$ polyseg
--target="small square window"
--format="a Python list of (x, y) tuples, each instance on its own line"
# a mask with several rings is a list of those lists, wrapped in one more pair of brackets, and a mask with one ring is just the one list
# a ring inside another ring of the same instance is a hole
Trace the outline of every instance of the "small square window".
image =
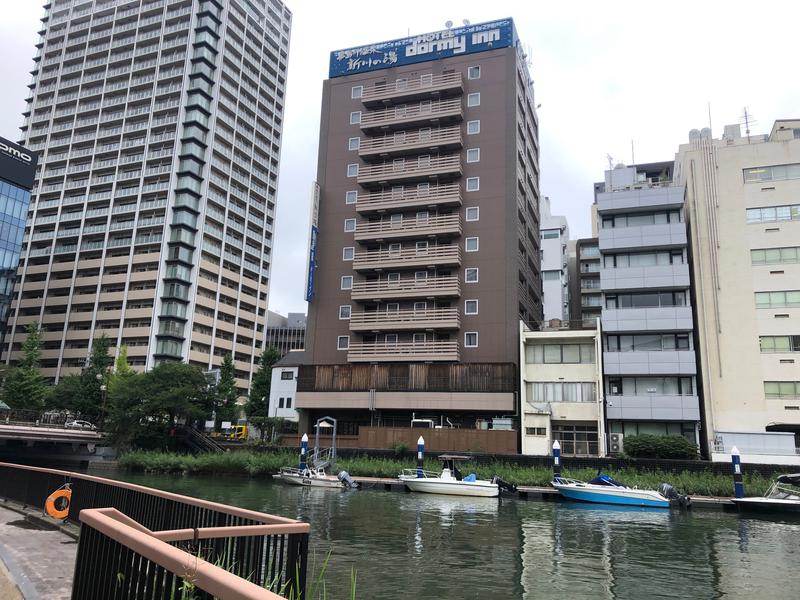
[(292, 399), (291, 397), (287, 397), (286, 400), (285, 408), (289, 409), (290, 408), (292, 407)]
[(479, 221), (479, 207), (466, 207), (466, 221)]
[(348, 143), (348, 150), (358, 150), (360, 146), (360, 138), (358, 137), (350, 137)]
[(469, 107), (480, 106), (480, 92), (475, 92), (477, 93), (472, 93), (468, 94), (467, 101), (467, 106)]
[(346, 204), (353, 204), (357, 203), (358, 193), (358, 192), (354, 190), (352, 191), (347, 191), (346, 193), (345, 200)]
[(361, 122), (361, 111), (354, 111), (350, 113), (350, 124), (360, 124)]
[(474, 283), (479, 281), (479, 268), (465, 268), (465, 282), (470, 283)]
[(480, 177), (469, 177), (466, 181), (466, 191), (469, 192), (478, 191), (480, 188)]
[(344, 224), (344, 232), (355, 232), (356, 228), (356, 219), (352, 218), (348, 219), (345, 219)]
[(464, 346), (467, 348), (473, 348), (478, 347), (478, 332), (466, 332), (464, 339)]
[(388, 344), (397, 344), (398, 340), (398, 335), (396, 334), (385, 334), (385, 343)]
[(342, 256), (342, 260), (345, 261), (352, 261), (354, 258), (354, 247), (344, 247), (343, 249)]
[(353, 280), (353, 276), (342, 276), (341, 279), (341, 290), (348, 290), (352, 289)]
[(465, 315), (478, 315), (478, 299), (472, 299), (470, 300), (465, 300), (465, 306), (464, 311)]
[(363, 88), (362, 84), (357, 86), (353, 86), (351, 89), (351, 99), (358, 99), (362, 97), (363, 95)]
[(480, 161), (480, 148), (473, 148), (467, 150), (466, 159), (467, 163), (474, 163)]
[(347, 164), (347, 177), (357, 177), (359, 170), (359, 166), (357, 163)]
[(346, 320), (350, 319), (351, 311), (351, 305), (341, 305), (339, 308), (339, 320)]
[(337, 349), (340, 350), (348, 350), (349, 348), (349, 336), (338, 336), (337, 341)]
[(471, 135), (480, 133), (480, 120), (471, 120), (473, 121), (468, 121), (467, 126), (467, 135)]
[(282, 371), (281, 374), (281, 380), (293, 380), (294, 378), (294, 373), (291, 371)]
[(479, 237), (467, 237), (465, 240), (465, 252), (475, 252), (479, 250)]
[(468, 79), (472, 80), (477, 79), (479, 79), (481, 74), (481, 67), (479, 66), (472, 66), (468, 68)]

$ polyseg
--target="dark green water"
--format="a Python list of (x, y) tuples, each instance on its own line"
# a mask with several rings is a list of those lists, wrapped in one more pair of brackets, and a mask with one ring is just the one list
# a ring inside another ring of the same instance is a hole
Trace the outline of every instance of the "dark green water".
[(327, 585), (328, 599), (349, 598), (351, 568), (357, 571), (357, 597), (361, 599), (517, 598), (570, 600), (575, 599), (800, 598), (800, 520), (761, 520), (708, 511), (682, 513), (649, 509), (624, 510), (577, 504), (458, 498), (368, 490), (346, 492), (298, 488), (263, 480), (236, 478), (115, 473), (112, 477), (197, 497), (304, 520), (311, 524), (311, 544), (319, 564), (329, 550), (333, 551)]

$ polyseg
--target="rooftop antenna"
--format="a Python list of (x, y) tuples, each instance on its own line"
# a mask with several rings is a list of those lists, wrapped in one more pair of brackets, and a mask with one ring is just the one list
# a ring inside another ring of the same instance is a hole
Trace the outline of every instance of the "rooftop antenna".
[(609, 154), (607, 154), (606, 157), (608, 162), (609, 168), (609, 170), (613, 170), (613, 157)]
[(748, 139), (748, 143), (750, 143), (750, 126), (758, 123), (753, 117), (753, 115), (749, 112), (747, 107), (744, 107), (743, 111), (742, 120), (741, 122), (745, 125), (745, 131)]
[(448, 30), (452, 28), (453, 24), (453, 21), (449, 20), (447, 20), (445, 24), (445, 26)]
[(635, 160), (634, 145), (634, 141), (632, 138), (631, 143), (631, 153), (632, 157), (631, 164), (634, 165), (636, 164)]
[(464, 19), (462, 22), (464, 26), (469, 26), (471, 23), (469, 19)]

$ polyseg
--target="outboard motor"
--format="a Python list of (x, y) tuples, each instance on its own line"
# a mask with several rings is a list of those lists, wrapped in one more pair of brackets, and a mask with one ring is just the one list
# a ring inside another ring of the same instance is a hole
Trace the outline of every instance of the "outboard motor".
[(494, 475), (491, 481), (492, 483), (496, 483), (501, 491), (511, 493), (515, 493), (517, 490), (517, 486), (503, 480), (498, 476)]
[(691, 500), (689, 496), (680, 494), (674, 487), (667, 483), (661, 483), (658, 488), (658, 492), (663, 496), (668, 499), (673, 506), (677, 506), (681, 508), (689, 508), (691, 504)]
[(343, 483), (345, 487), (355, 489), (359, 487), (359, 484), (353, 480), (351, 476), (347, 472), (343, 470), (338, 475), (339, 481)]

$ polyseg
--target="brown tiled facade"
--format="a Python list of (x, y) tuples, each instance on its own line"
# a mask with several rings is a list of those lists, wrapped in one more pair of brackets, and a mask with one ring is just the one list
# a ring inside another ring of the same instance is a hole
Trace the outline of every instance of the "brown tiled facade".
[[(306, 342), (307, 364), (301, 367), (297, 406), (311, 410), (347, 408), (351, 419), (381, 420), (381, 413), (401, 419), (404, 411), (445, 413), (487, 411), (497, 415), (514, 412), (514, 380), (498, 368), (518, 363), (518, 320), (541, 321), (541, 285), (539, 268), (538, 137), (532, 86), (525, 62), (514, 46), (328, 79), (324, 82), (318, 172), (320, 191), (315, 294), (310, 304)], [(373, 364), (372, 375), (355, 382), (346, 375), (328, 385), (320, 380), (321, 366)], [(423, 366), (429, 386), (401, 386)], [(456, 386), (437, 381), (437, 373), (452, 383), (452, 365), (467, 373)], [(490, 380), (510, 379), (507, 386), (491, 387)], [(476, 405), (475, 393), (484, 394)]]

